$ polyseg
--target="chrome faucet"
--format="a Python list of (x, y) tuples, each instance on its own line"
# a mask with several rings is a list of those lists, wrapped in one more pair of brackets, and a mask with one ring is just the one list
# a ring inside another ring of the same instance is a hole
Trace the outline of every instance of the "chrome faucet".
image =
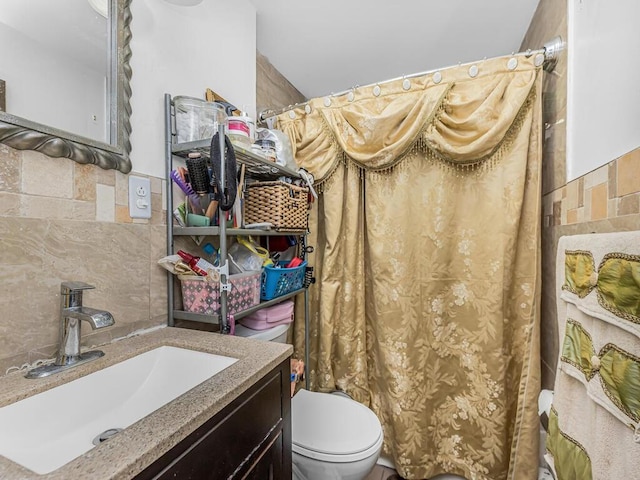
[(65, 282), (61, 283), (60, 340), (59, 347), (54, 364), (41, 366), (31, 370), (26, 374), (26, 378), (38, 378), (62, 371), (98, 358), (104, 355), (103, 351), (97, 350), (80, 353), (81, 333), (81, 321), (87, 321), (93, 329), (108, 327), (115, 323), (111, 313), (83, 306), (83, 290), (96, 288), (86, 283), (77, 282)]

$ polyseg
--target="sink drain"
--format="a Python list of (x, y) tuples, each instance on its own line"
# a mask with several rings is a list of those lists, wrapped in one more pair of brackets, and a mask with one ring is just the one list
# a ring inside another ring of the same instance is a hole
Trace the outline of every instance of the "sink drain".
[(123, 430), (122, 428), (112, 428), (106, 430), (95, 437), (92, 442), (94, 445), (98, 445), (103, 442), (110, 439), (111, 438), (115, 435)]

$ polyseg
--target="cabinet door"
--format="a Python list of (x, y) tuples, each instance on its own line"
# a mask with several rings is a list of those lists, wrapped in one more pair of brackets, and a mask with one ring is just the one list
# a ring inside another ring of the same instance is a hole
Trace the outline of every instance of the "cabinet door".
[(283, 454), (284, 442), (281, 430), (270, 444), (242, 478), (244, 480), (275, 480), (284, 478), (283, 463)]
[(281, 480), (291, 480), (290, 370), (288, 359), (239, 397), (137, 476), (136, 480), (176, 480), (212, 480), (253, 478)]

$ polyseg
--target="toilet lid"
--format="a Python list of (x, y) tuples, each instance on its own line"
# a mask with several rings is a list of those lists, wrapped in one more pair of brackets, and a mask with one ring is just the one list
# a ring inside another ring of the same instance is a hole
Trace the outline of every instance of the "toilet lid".
[(263, 330), (255, 330), (239, 324), (236, 324), (235, 329), (235, 336), (250, 338), (261, 340), (270, 341), (276, 338), (286, 332), (289, 328), (291, 324), (283, 324)]
[(293, 451), (302, 455), (323, 461), (348, 462), (360, 460), (376, 453), (382, 443), (382, 427), (376, 415), (364, 405), (350, 399), (336, 395), (301, 390), (292, 398), (292, 435)]

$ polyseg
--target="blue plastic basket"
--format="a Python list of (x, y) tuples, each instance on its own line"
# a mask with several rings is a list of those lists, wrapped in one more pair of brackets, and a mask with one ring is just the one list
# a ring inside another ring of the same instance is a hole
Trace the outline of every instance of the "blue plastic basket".
[(261, 283), (261, 300), (269, 300), (289, 293), (302, 288), (304, 284), (305, 274), (305, 269), (308, 262), (305, 261), (297, 267), (289, 268), (284, 268), (288, 261), (277, 262), (281, 268), (271, 267), (268, 266), (263, 268)]

